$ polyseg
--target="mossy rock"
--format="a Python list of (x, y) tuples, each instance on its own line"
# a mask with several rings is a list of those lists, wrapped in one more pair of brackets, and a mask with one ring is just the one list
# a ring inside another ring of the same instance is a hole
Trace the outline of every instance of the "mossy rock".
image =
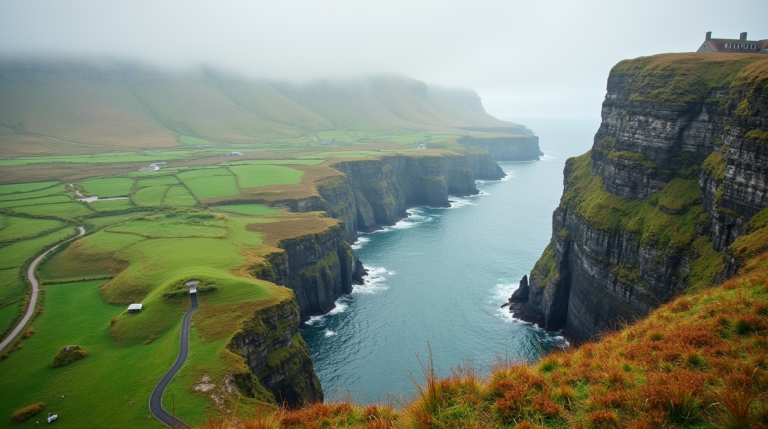
[(54, 358), (50, 365), (52, 367), (59, 367), (67, 365), (75, 361), (83, 358), (87, 356), (87, 352), (79, 345), (70, 345), (68, 346), (62, 347)]

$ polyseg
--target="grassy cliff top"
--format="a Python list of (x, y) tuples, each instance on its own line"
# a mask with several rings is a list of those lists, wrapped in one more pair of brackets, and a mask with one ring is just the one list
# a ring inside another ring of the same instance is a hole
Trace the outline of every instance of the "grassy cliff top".
[(684, 53), (680, 54), (664, 54), (621, 61), (612, 69), (609, 81), (621, 78), (632, 80), (629, 96), (630, 100), (678, 105), (704, 101), (714, 89), (749, 89), (754, 85), (765, 86), (768, 81), (768, 56), (758, 54), (746, 55), (696, 53)]

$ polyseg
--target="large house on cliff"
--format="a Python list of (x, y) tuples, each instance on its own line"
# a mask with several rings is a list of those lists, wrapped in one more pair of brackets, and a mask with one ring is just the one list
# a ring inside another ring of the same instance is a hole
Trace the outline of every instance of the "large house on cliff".
[(768, 39), (756, 41), (751, 41), (747, 40), (747, 32), (741, 33), (739, 39), (715, 39), (711, 38), (712, 32), (707, 32), (704, 42), (696, 52), (703, 53), (713, 52), (730, 53), (759, 53), (768, 54)]

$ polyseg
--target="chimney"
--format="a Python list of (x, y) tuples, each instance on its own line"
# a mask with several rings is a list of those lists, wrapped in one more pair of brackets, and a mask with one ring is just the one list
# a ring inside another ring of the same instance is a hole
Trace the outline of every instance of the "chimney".
[(740, 40), (745, 41), (747, 40), (747, 32), (744, 32), (740, 33)]
[(705, 41), (709, 41), (711, 38), (711, 36), (712, 32), (710, 31), (708, 32), (706, 32), (706, 36)]

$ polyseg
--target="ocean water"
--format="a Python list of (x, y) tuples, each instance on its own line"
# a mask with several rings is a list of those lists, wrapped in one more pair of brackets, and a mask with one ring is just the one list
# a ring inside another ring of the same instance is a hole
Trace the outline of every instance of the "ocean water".
[(551, 215), (562, 193), (562, 170), (567, 157), (583, 153), (589, 146), (596, 127), (591, 123), (579, 123), (540, 135), (544, 156), (541, 161), (500, 164), (508, 176), (500, 181), (478, 181), (479, 196), (452, 198), (452, 207), (445, 209), (418, 207), (407, 210), (410, 216), (394, 226), (361, 236), (353, 248), (369, 272), (365, 285), (356, 286), (352, 294), (339, 299), (335, 309), (326, 315), (313, 318), (301, 328), (327, 398), (350, 396), (363, 403), (392, 398), (406, 398), (416, 390), (408, 375), (423, 381), (418, 358), (426, 359), (431, 346), (434, 365), (441, 375), (447, 375), (451, 368), (471, 360), (477, 369), (485, 372), (498, 357), (516, 360), (532, 360), (554, 347), (568, 347), (560, 333), (550, 333), (512, 318), (507, 309), (499, 308), (517, 287), (522, 275), (528, 274), (549, 240), (551, 233)]

